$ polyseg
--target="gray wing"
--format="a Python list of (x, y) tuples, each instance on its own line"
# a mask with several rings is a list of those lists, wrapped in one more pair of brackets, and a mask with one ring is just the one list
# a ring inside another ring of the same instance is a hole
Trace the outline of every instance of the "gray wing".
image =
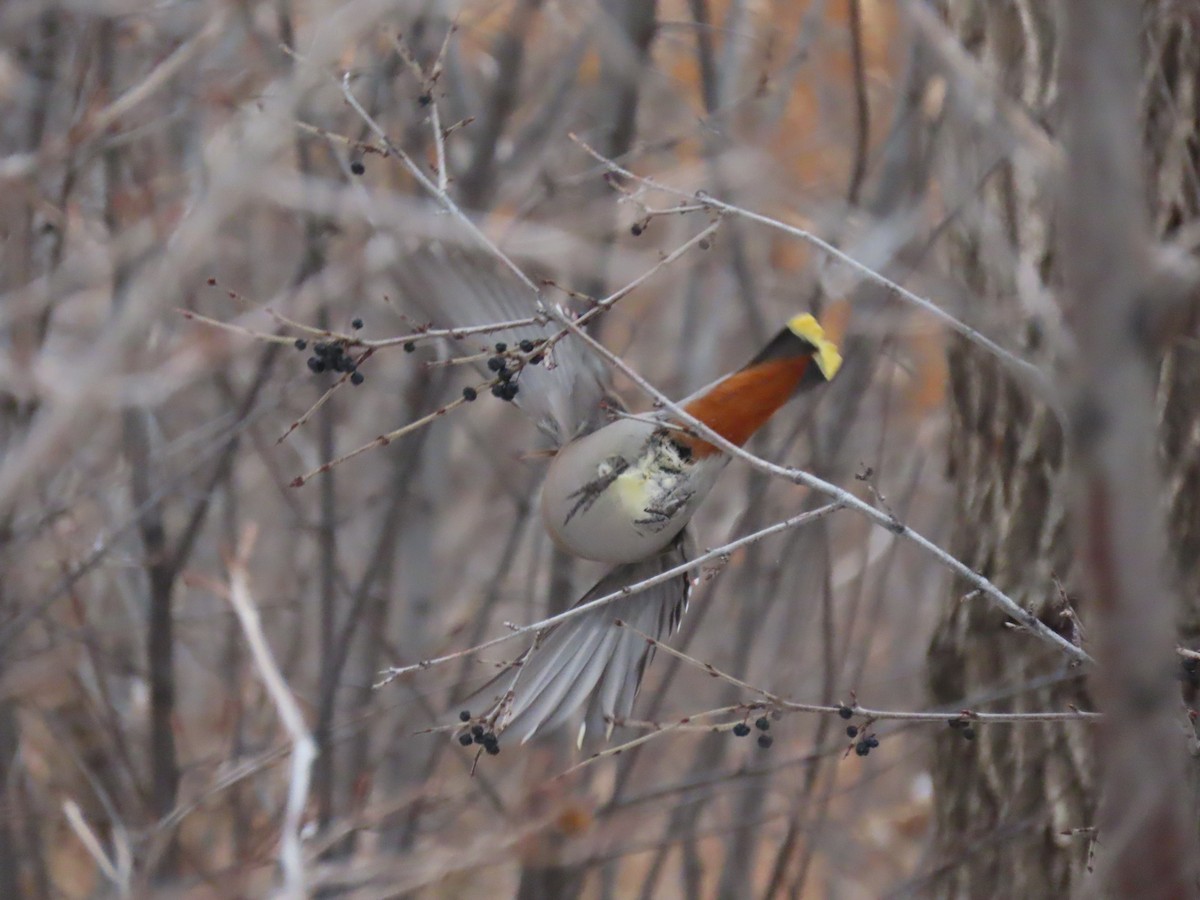
[[(431, 243), (404, 256), (395, 267), (395, 277), (406, 306), (417, 309), (437, 327), (454, 328), (518, 320), (539, 314), (537, 295), (485, 253)], [(616, 404), (608, 391), (609, 377), (600, 359), (570, 336), (556, 343), (547, 361), (537, 365), (527, 365), (518, 377), (519, 393), (514, 402), (561, 445), (605, 422), (601, 401)], [(500, 341), (515, 347), (523, 338), (534, 341), (556, 335), (560, 329), (549, 323), (510, 328), (492, 333), (466, 336), (460, 340), (473, 351)], [(492, 376), (481, 365), (484, 376)]]
[[(609, 736), (614, 720), (629, 717), (647, 665), (653, 657), (654, 647), (633, 629), (660, 640), (675, 631), (686, 609), (692, 580), (684, 573), (639, 593), (615, 600), (542, 632), (532, 647), (510, 667), (461, 704), (473, 713), (487, 706), (474, 717), (487, 720), (497, 733), (503, 732), (526, 742), (540, 730), (547, 731), (562, 725), (586, 703), (586, 710), (578, 741), (581, 746), (586, 734)], [(664, 572), (687, 561), (689, 540), (682, 536), (665, 551), (651, 559), (618, 566), (602, 578), (576, 605), (580, 605)], [(615, 627), (618, 618), (632, 628)]]

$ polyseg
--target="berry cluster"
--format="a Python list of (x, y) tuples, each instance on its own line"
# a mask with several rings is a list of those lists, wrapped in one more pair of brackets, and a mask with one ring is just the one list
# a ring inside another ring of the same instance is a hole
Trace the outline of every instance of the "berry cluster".
[[(765, 715), (759, 717), (754, 724), (755, 728), (759, 730), (760, 733), (757, 739), (758, 746), (764, 749), (769, 748), (773, 743), (773, 737), (769, 732), (771, 725), (770, 719)], [(732, 733), (738, 737), (743, 737), (748, 736), (751, 732), (751, 728), (747, 722), (740, 722), (733, 726)]]
[(855, 754), (861, 757), (866, 757), (874, 748), (878, 747), (880, 742), (875, 735), (866, 735), (854, 745)]
[[(546, 358), (540, 347), (547, 342), (544, 337), (537, 340), (531, 341), (527, 338), (517, 343), (516, 348), (510, 350), (508, 342), (498, 341), (492, 346), (492, 354), (487, 359), (487, 370), (493, 373), (496, 378), (491, 384), (492, 396), (508, 401), (515, 400), (521, 389), (516, 383), (523, 367), (537, 365)], [(475, 388), (462, 388), (462, 398), (469, 403), (479, 397), (479, 390)], [(410, 354), (415, 348), (415, 344), (409, 342), (403, 346)], [(516, 353), (517, 348), (521, 350), (522, 356)]]
[[(498, 737), (495, 732), (488, 729), (482, 724), (477, 723), (471, 726), (470, 730), (459, 734), (458, 738), (459, 744), (465, 747), (475, 744), (480, 745), (490, 755), (498, 755), (500, 751)], [(471, 716), (469, 710), (464, 710), (459, 713), (460, 721), (465, 723), (471, 721)]]
[[(312, 349), (314, 354), (307, 359), (308, 369), (316, 375), (326, 372), (341, 373), (350, 373), (350, 382), (355, 385), (361, 385), (366, 378), (357, 369), (357, 362), (349, 353), (346, 341), (341, 340), (314, 342)], [(305, 339), (299, 338), (294, 341), (294, 347), (302, 352), (308, 348), (308, 343)], [(356, 330), (361, 329), (364, 325), (362, 318), (355, 318), (350, 325)]]
[[(497, 342), (494, 346), (495, 355), (489, 357), (486, 364), (488, 369), (495, 374), (497, 380), (491, 387), (491, 395), (506, 401), (512, 401), (520, 391), (516, 379), (527, 360), (512, 357), (507, 342)], [(527, 359), (528, 364), (537, 365), (543, 360), (543, 353), (536, 352), (543, 342), (524, 339), (519, 342), (518, 347), (523, 354), (534, 354)], [(464, 388), (463, 397), (469, 401), (474, 400), (478, 393), (472, 388)]]
[(487, 362), (488, 369), (496, 374), (498, 381), (492, 385), (491, 391), (492, 395), (506, 401), (510, 401), (515, 398), (519, 390), (517, 383), (513, 379), (519, 369), (509, 369), (509, 359), (502, 355), (507, 351), (507, 344), (499, 341), (495, 346), (496, 355), (489, 358)]
[[(849, 724), (846, 728), (846, 735), (853, 740), (857, 739), (853, 746), (854, 752), (861, 757), (868, 756), (872, 749), (879, 746), (879, 739), (875, 735), (866, 733), (870, 725), (870, 719), (861, 727)], [(837, 711), (840, 718), (847, 721), (855, 715), (852, 708), (842, 704)]]

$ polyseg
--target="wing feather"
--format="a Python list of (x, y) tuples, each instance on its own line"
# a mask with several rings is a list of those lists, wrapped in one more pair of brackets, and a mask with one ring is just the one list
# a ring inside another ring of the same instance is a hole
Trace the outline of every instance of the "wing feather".
[[(472, 700), (485, 700), (491, 705), (480, 717), (495, 722), (496, 732), (505, 732), (524, 742), (540, 731), (559, 727), (582, 707), (587, 707), (580, 742), (587, 733), (609, 734), (614, 719), (628, 718), (654, 647), (633, 629), (616, 627), (616, 619), (659, 640), (669, 635), (676, 627), (687, 606), (691, 582), (686, 573), (633, 595), (619, 598), (548, 629), (515, 664), (474, 694)], [(648, 560), (617, 566), (602, 578), (576, 605), (586, 603), (676, 567), (687, 559), (687, 539), (681, 536), (665, 551)]]
[[(437, 327), (464, 327), (524, 319), (540, 313), (538, 296), (485, 253), (430, 243), (406, 255), (395, 267), (395, 278), (406, 307), (415, 308)], [(526, 366), (517, 377), (519, 392), (514, 402), (561, 445), (605, 422), (601, 401), (619, 406), (609, 391), (609, 374), (601, 361), (588, 349), (569, 336), (555, 343), (546, 362)], [(522, 340), (537, 341), (554, 337), (560, 330), (549, 322), (515, 327), (483, 335), (469, 335), (461, 339), (474, 353), (481, 346), (502, 341), (515, 348)], [(489, 378), (493, 375), (478, 363), (480, 373)]]

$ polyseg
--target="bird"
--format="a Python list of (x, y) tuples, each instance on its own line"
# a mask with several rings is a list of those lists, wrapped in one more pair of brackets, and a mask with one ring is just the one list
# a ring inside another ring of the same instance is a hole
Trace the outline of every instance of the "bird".
[[(731, 458), (666, 410), (631, 416), (612, 392), (606, 367), (598, 355), (549, 317), (491, 334), (499, 350), (482, 371), (494, 380), (493, 393), (521, 408), (550, 439), (555, 449), (544, 478), (539, 505), (543, 524), (553, 543), (566, 553), (612, 566), (576, 603), (576, 607), (678, 568), (696, 554), (688, 524)], [(489, 733), (525, 741), (563, 725), (583, 710), (576, 744), (597, 733), (609, 740), (615, 723), (629, 717), (655, 646), (641, 635), (662, 639), (675, 632), (687, 608), (693, 581), (686, 572), (543, 629), (521, 655), (459, 705), (471, 721), (484, 724)], [(677, 406), (735, 445), (742, 445), (794, 396), (831, 381), (843, 363), (838, 347), (810, 312), (793, 315), (749, 362), (680, 401)], [(449, 318), (455, 328), (531, 319), (539, 313), (537, 294), (484, 252), (435, 245), (411, 252), (396, 268), (400, 293), (436, 321)]]

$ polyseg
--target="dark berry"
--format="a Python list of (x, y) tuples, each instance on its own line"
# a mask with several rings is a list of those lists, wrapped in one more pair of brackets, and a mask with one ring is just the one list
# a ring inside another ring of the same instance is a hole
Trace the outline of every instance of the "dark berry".
[(316, 342), (313, 347), (315, 354), (322, 355), (329, 351), (330, 345), (325, 342)]
[(364, 174), (365, 170), (364, 164), (359, 160), (355, 160), (350, 163), (350, 170), (353, 175), (360, 176)]
[(759, 735), (757, 741), (759, 747), (765, 749), (769, 748), (773, 743), (773, 737), (769, 734), (764, 733)]
[(770, 721), (765, 715), (756, 720), (755, 725), (756, 728), (762, 731), (766, 731), (770, 729)]
[(750, 727), (744, 721), (735, 725), (732, 730), (733, 734), (738, 737), (743, 737), (749, 735), (751, 731)]
[(492, 396), (503, 399), (505, 393), (503, 384), (496, 384), (491, 387), (491, 392)]
[(490, 755), (498, 755), (500, 752), (500, 747), (498, 743), (493, 742), (485, 745), (486, 752)]
[(975, 739), (976, 734), (973, 728), (969, 727), (965, 727), (962, 732), (964, 739), (971, 741)]
[(853, 711), (849, 707), (841, 706), (838, 711), (838, 715), (843, 719), (846, 720), (850, 719), (853, 715)]
[(858, 730), (857, 726), (851, 725), (846, 728), (846, 733), (848, 737), (853, 738), (857, 737), (858, 733)]
[(318, 374), (324, 372), (326, 368), (325, 362), (315, 356), (309, 358), (307, 361), (307, 365), (311, 372)]
[(468, 402), (474, 401), (477, 397), (477, 392), (475, 388), (467, 386), (463, 388), (462, 393), (463, 398)]
[(504, 342), (497, 342), (494, 346), (496, 353), (504, 353), (507, 349), (507, 344)]
[(643, 233), (644, 229), (643, 225), (640, 223), (634, 223), (631, 227), (631, 232), (634, 237), (639, 236)]
[(873, 749), (879, 746), (879, 739), (873, 735), (866, 738), (867, 745)]
[(472, 735), (478, 738), (482, 739), (485, 732), (484, 725), (477, 724), (472, 727), (471, 731)]
[(519, 346), (521, 351), (527, 353), (531, 352), (534, 348), (534, 344), (531, 340), (525, 339), (520, 341)]
[(863, 758), (869, 754), (871, 747), (865, 740), (860, 740), (855, 746), (855, 754)]
[(405, 352), (410, 353), (414, 352), (416, 348), (416, 344), (411, 341), (404, 343), (403, 347)]
[(463, 710), (459, 712), (459, 717), (460, 721), (464, 722), (468, 722), (471, 717), (470, 710)]
[(364, 328), (364, 321), (360, 318), (357, 317), (352, 320), (351, 325), (352, 329), (357, 330)]
[(949, 727), (953, 729), (961, 729), (967, 727), (967, 722), (963, 719), (959, 718), (949, 719), (948, 722)]
[(350, 375), (350, 381), (354, 386), (361, 385), (365, 380), (365, 378), (361, 372), (355, 371)]
[(519, 386), (515, 383), (509, 383), (505, 385), (505, 399), (512, 401), (516, 397), (519, 391)]
[(705, 239), (700, 240), (697, 245), (700, 250), (707, 251), (711, 246), (711, 242), (707, 238), (703, 238)]
[(471, 735), (467, 733), (462, 733), (458, 738), (460, 745), (465, 746), (469, 746), (473, 744), (473, 739)]
[(430, 93), (426, 92), (421, 94), (418, 98), (418, 102), (421, 107), (425, 107), (429, 105), (432, 101), (432, 97)]
[(483, 734), (483, 740), (484, 744), (493, 744), (498, 743), (498, 737), (494, 732), (488, 731)]
[(487, 364), (488, 369), (494, 372), (498, 372), (505, 368), (505, 362), (500, 356), (495, 356), (488, 359)]
[(297, 350), (304, 351), (307, 347), (307, 341), (301, 338), (299, 338), (294, 341), (294, 346)]

